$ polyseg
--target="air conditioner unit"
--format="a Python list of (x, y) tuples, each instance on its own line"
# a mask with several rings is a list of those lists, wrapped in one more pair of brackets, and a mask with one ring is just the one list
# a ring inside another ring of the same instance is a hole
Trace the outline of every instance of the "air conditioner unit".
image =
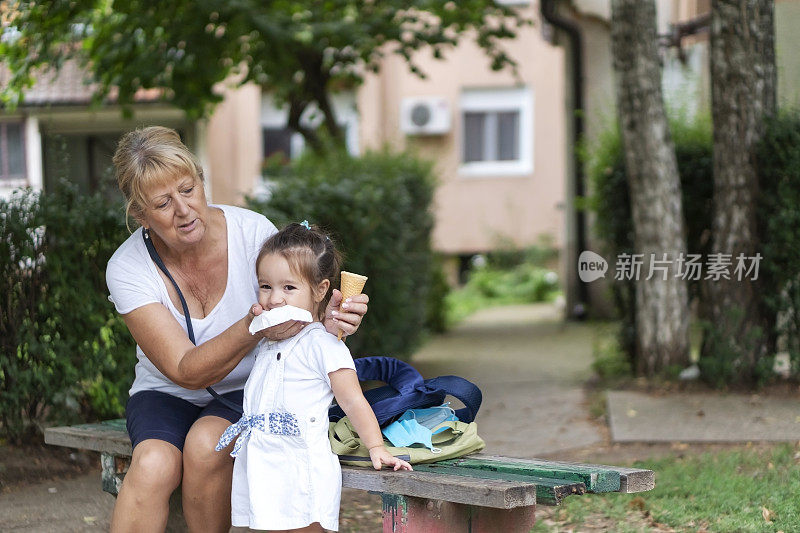
[(400, 109), (400, 123), (401, 131), (408, 135), (440, 135), (448, 133), (451, 128), (451, 116), (449, 102), (444, 97), (410, 97), (402, 99)]

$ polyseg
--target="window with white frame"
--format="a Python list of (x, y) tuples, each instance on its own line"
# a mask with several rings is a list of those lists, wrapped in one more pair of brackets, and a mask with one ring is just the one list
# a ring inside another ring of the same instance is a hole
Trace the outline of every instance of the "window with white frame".
[(462, 117), (462, 162), (459, 174), (470, 176), (495, 175), (514, 175), (531, 174), (533, 166), (533, 137), (532, 94), (528, 88), (508, 88), (463, 90), (460, 103)]
[(0, 181), (7, 182), (25, 181), (26, 177), (24, 130), (22, 122), (0, 122)]

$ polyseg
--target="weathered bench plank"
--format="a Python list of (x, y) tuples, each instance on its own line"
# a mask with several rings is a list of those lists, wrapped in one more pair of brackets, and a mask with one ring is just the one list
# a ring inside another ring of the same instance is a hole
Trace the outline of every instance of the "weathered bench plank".
[(547, 478), (531, 475), (501, 472), (475, 468), (465, 468), (437, 463), (423, 464), (413, 466), (416, 471), (420, 472), (443, 473), (459, 476), (498, 480), (517, 481), (524, 483), (532, 483), (536, 485), (536, 503), (546, 505), (559, 505), (564, 498), (571, 495), (581, 495), (586, 493), (586, 487), (583, 482), (560, 479)]
[(103, 452), (119, 455), (125, 455), (130, 456), (132, 452), (131, 444), (125, 428), (125, 420), (121, 419), (94, 424), (88, 424), (66, 427), (47, 428), (44, 433), (44, 439), (46, 444)]
[[(454, 466), (504, 472), (511, 474), (520, 473), (548, 478), (567, 479), (584, 482), (588, 492), (597, 492), (616, 491), (624, 493), (634, 493), (652, 490), (655, 485), (654, 473), (650, 470), (612, 466), (536, 459), (520, 459), (481, 454), (475, 454), (468, 457), (441, 462), (436, 464), (450, 464)], [(131, 447), (125, 429), (125, 419), (118, 419), (95, 424), (87, 424), (69, 427), (48, 428), (45, 432), (45, 443), (50, 444), (109, 453), (122, 456), (131, 454)], [(618, 476), (620, 485), (615, 489), (614, 479)]]
[[(399, 474), (385, 470), (381, 471), (365, 468), (343, 466), (343, 487), (384, 492), (424, 498), (444, 498), (457, 503), (507, 509), (535, 504), (536, 487), (530, 483), (504, 482), (487, 483), (478, 479), (469, 480), (458, 476), (446, 476), (428, 473), (407, 478), (405, 472)], [(49, 444), (101, 452), (104, 456), (104, 465), (111, 475), (106, 474), (103, 485), (106, 491), (115, 494), (120, 482), (119, 468), (112, 465), (114, 455), (127, 457), (131, 456), (131, 445), (124, 427), (124, 419), (95, 424), (87, 424), (69, 427), (49, 428), (45, 430), (45, 442)]]
[(587, 490), (591, 492), (614, 492), (619, 491), (621, 483), (620, 472), (582, 465), (568, 468), (556, 466), (551, 462), (546, 462), (534, 460), (524, 461), (517, 461), (505, 458), (488, 458), (466, 457), (439, 462), (438, 464), (477, 470), (567, 480), (571, 480), (584, 483)]
[(397, 472), (350, 466), (342, 466), (342, 479), (344, 487), (404, 496), (448, 501), (461, 504), (502, 509), (530, 506), (536, 504), (536, 485), (529, 482), (490, 480), (446, 474), (435, 474), (428, 472)]
[(520, 459), (496, 456), (480, 453), (469, 456), (470, 459), (476, 459), (528, 465), (542, 464), (546, 467), (563, 469), (567, 471), (586, 469), (618, 473), (620, 478), (620, 485), (617, 491), (621, 493), (634, 493), (652, 490), (655, 486), (655, 476), (652, 470), (605, 465), (554, 461), (538, 459)]

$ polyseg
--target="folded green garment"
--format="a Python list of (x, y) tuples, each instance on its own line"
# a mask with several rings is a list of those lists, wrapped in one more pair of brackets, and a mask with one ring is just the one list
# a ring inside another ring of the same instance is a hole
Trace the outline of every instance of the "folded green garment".
[[(405, 447), (394, 447), (388, 440), (384, 439), (384, 444), (392, 455), (405, 460), (413, 464), (434, 462), (458, 457), (482, 450), (485, 446), (484, 441), (477, 435), (477, 424), (457, 421), (446, 421), (435, 427), (433, 431), (440, 431), (432, 436), (433, 447), (442, 450), (436, 454), (422, 444)], [(372, 466), (368, 450), (364, 445), (355, 431), (348, 417), (345, 417), (336, 422), (331, 422), (329, 428), (329, 435), (332, 451), (338, 455), (342, 464), (361, 466)]]

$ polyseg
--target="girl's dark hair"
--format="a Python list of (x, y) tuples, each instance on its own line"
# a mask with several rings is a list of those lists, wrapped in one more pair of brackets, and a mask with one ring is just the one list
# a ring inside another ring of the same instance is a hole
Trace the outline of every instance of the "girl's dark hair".
[(335, 248), (333, 241), (315, 225), (308, 228), (298, 223), (291, 223), (271, 237), (264, 243), (257, 258), (256, 265), (257, 270), (263, 257), (269, 254), (278, 254), (286, 259), (291, 270), (302, 277), (313, 288), (326, 279), (330, 282), (328, 290), (317, 310), (318, 319), (322, 319), (325, 308), (332, 294), (333, 287), (337, 285), (341, 262), (341, 256)]

